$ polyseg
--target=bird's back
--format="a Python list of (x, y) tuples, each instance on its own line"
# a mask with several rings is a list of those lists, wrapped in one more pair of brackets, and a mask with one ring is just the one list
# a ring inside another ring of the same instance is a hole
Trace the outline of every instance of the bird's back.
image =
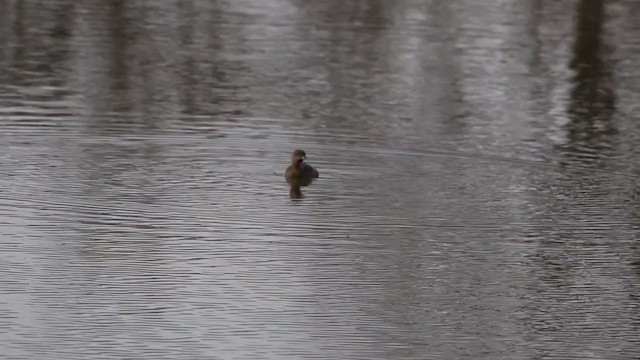
[(314, 168), (310, 165), (306, 163), (303, 163), (301, 167), (301, 172), (303, 177), (316, 178), (320, 177), (319, 176), (319, 172)]
[(319, 172), (314, 168), (310, 164), (303, 163), (298, 167), (293, 166), (295, 165), (290, 165), (285, 172), (285, 177), (287, 180), (306, 179), (319, 178)]

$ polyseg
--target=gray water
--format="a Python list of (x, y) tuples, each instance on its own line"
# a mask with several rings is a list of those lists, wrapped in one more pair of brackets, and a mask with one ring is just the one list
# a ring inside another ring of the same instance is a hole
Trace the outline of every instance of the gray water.
[[(632, 0), (545, 0), (441, 1), (395, 0), (71, 1), (0, 0), (0, 354), (3, 359), (395, 359), (637, 359), (640, 355), (640, 153), (640, 66), (640, 3)], [(321, 177), (294, 198), (282, 175), (294, 148), (303, 148)]]

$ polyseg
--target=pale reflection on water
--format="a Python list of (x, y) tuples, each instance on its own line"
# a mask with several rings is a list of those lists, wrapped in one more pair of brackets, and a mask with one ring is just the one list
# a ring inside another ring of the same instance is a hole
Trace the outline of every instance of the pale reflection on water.
[[(634, 359), (640, 357), (640, 268), (637, 142), (640, 136), (636, 95), (640, 90), (635, 62), (640, 48), (635, 1), (493, 1), (328, 1), (270, 0), (154, 2), (0, 0), (0, 184), (0, 353), (9, 359), (492, 359)], [(294, 148), (303, 148), (322, 176), (313, 184), (292, 190), (282, 176)]]

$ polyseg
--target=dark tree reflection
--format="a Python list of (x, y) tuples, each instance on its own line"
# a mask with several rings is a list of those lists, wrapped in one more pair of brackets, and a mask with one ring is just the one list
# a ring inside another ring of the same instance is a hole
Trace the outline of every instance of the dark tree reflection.
[[(122, 0), (115, 0), (110, 3), (109, 11), (110, 9), (110, 36), (113, 42), (110, 52), (111, 56), (111, 64), (110, 75), (113, 82), (111, 88), (114, 94), (127, 94), (129, 89), (128, 79), (129, 75), (127, 60), (127, 51), (129, 47), (130, 37), (130, 26), (126, 15), (125, 2)], [(125, 112), (130, 110), (132, 106), (129, 102), (127, 96), (122, 96), (118, 104), (114, 106), (116, 110)]]
[(615, 108), (615, 96), (612, 86), (611, 73), (603, 59), (606, 46), (603, 40), (603, 24), (605, 16), (605, 6), (603, 0), (581, 0), (578, 5), (577, 12), (576, 38), (573, 49), (573, 56), (570, 63), (570, 68), (574, 71), (573, 86), (570, 96), (570, 102), (568, 112), (570, 117), (569, 132), (569, 150), (584, 147), (595, 149), (602, 149), (608, 141), (607, 137), (616, 133), (616, 129), (610, 121)]

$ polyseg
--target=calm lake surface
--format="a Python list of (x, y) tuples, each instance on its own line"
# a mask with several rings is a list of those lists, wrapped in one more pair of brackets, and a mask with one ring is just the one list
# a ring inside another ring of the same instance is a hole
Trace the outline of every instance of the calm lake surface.
[[(8, 360), (163, 359), (640, 359), (640, 1), (547, 0), (439, 1), (397, 0), (71, 1), (0, 0), (0, 355)], [(293, 149), (303, 148), (321, 176), (296, 197), (282, 177)]]

